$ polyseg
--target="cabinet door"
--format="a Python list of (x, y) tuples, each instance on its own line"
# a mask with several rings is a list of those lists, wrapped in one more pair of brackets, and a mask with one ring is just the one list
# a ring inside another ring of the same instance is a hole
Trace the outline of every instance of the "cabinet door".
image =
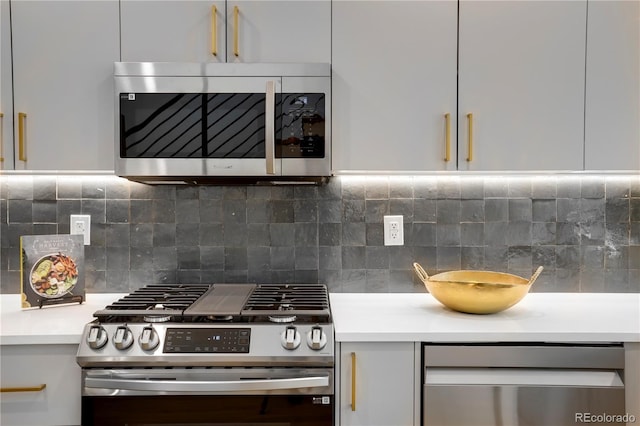
[(123, 0), (121, 10), (122, 61), (233, 62), (330, 62), (331, 0), (243, 0), (231, 1), (169, 0), (147, 1)]
[(178, 0), (156, 1), (122, 0), (120, 9), (122, 48), (122, 62), (225, 62), (226, 58), (225, 21), (226, 11), (225, 1)]
[(455, 145), (457, 3), (449, 1), (423, 1), (413, 2), (385, 1), (381, 2), (339, 1), (333, 3), (332, 33), (333, 145), (333, 168), (337, 173), (346, 171), (403, 172), (439, 170), (456, 170), (456, 148), (451, 146), (449, 162), (445, 161), (445, 114), (449, 113), (452, 127), (450, 135), (451, 143)]
[[(392, 425), (397, 426), (414, 425), (416, 375), (415, 362), (414, 343), (400, 342), (402, 343), (340, 343), (340, 425), (387, 426)], [(353, 376), (355, 375), (355, 390), (353, 384)]]
[[(459, 87), (458, 123), (459, 159), (458, 166), (460, 170), (583, 170), (586, 1), (462, 1), (460, 3), (459, 38)], [(466, 114), (472, 114), (472, 160), (468, 161), (469, 120)]]
[[(118, 18), (118, 1), (11, 1), (11, 25), (13, 50), (14, 118), (25, 126), (25, 161), (16, 161), (16, 169), (43, 170), (112, 170), (114, 162), (113, 62), (119, 59)], [(26, 114), (26, 118), (18, 120), (19, 113)]]
[(10, 5), (9, 1), (3, 0), (0, 3), (0, 90), (0, 170), (10, 170), (14, 168), (13, 122), (12, 87), (11, 48), (10, 13)]
[(585, 131), (585, 170), (640, 170), (640, 1), (589, 1), (587, 44)]
[[(228, 0), (227, 5), (227, 56), (229, 62), (312, 62), (331, 63), (331, 0), (277, 0), (273, 1), (257, 0)], [(237, 18), (234, 10), (237, 6)]]
[(43, 389), (28, 391), (2, 393), (0, 404), (0, 423), (4, 426), (14, 426), (79, 425), (81, 420), (81, 370), (76, 361), (77, 345), (18, 345), (14, 346), (2, 346), (0, 382), (1, 388), (37, 388), (46, 385)]

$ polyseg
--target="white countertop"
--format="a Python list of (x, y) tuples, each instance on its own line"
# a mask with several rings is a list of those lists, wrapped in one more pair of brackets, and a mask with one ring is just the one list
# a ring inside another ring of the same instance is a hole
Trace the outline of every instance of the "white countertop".
[[(405, 341), (460, 342), (502, 341), (593, 342), (613, 341), (640, 342), (640, 294), (578, 293), (530, 293), (517, 305), (500, 313), (489, 315), (464, 314), (448, 310), (426, 293), (331, 293), (330, 299), (337, 341), (381, 341), (396, 342)], [(78, 344), (85, 324), (93, 320), (93, 314), (124, 294), (88, 294), (85, 303), (21, 310), (19, 294), (0, 295), (0, 345), (33, 344)]]
[(0, 345), (43, 344), (79, 344), (83, 327), (89, 322), (93, 320), (93, 313), (103, 308), (110, 303), (123, 296), (123, 294), (108, 294), (95, 293), (86, 295), (86, 300), (81, 304), (72, 304), (49, 306), (43, 308), (21, 309), (20, 304), (20, 294), (0, 295)]
[(488, 341), (521, 342), (525, 341), (550, 342), (640, 342), (640, 293), (619, 294), (603, 293), (529, 293), (521, 302), (509, 309), (496, 314), (486, 315), (477, 315), (455, 312), (444, 307), (428, 293), (395, 293), (387, 294), (375, 293), (331, 293), (330, 300), (335, 328), (336, 341), (364, 342), (383, 341), (391, 342), (412, 341), (445, 342), (479, 342)]

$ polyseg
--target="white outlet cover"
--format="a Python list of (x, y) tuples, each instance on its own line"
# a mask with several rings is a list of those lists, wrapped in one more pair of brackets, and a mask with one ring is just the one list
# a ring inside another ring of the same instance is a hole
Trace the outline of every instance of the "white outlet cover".
[[(384, 246), (399, 245), (404, 245), (404, 239), (403, 216), (401, 215), (388, 215), (384, 217)], [(393, 231), (396, 225), (397, 227), (397, 233)]]
[(70, 215), (70, 234), (82, 234), (84, 237), (84, 245), (90, 245), (90, 229), (91, 215)]

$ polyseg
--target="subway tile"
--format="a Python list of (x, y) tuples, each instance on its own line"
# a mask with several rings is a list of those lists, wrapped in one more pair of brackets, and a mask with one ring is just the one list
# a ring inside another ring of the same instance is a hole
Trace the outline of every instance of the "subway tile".
[(451, 200), (445, 199), (443, 200), (438, 200), (436, 206), (436, 220), (438, 225), (445, 224), (459, 224), (461, 217), (461, 204), (460, 200)]
[(34, 223), (57, 223), (57, 205), (56, 201), (44, 200), (34, 200), (32, 206), (32, 219)]
[(192, 247), (178, 247), (176, 252), (177, 254), (177, 268), (180, 270), (197, 270), (201, 269), (200, 260), (200, 248), (196, 246)]
[(130, 204), (129, 200), (108, 200), (106, 203), (106, 223), (128, 223), (130, 220)]
[(225, 246), (240, 247), (246, 247), (248, 244), (248, 229), (246, 223), (227, 223), (223, 225), (223, 232), (224, 244)]
[(294, 245), (297, 247), (318, 247), (318, 229), (317, 224), (313, 223), (295, 223), (294, 226), (294, 234), (295, 240)]
[(365, 202), (365, 223), (382, 223), (384, 216), (389, 214), (389, 200), (371, 200), (367, 199)]
[(33, 181), (33, 200), (44, 200), (55, 201), (57, 198), (57, 189), (56, 178), (52, 177), (44, 176), (34, 176)]
[(366, 245), (366, 225), (363, 223), (343, 223), (342, 228), (342, 244), (345, 246), (362, 246)]
[(318, 205), (316, 199), (298, 199), (294, 201), (294, 222), (298, 223), (303, 222), (318, 223)]
[(484, 206), (485, 206), (484, 200), (467, 199), (465, 200), (461, 200), (460, 207), (460, 222), (475, 222), (480, 223), (484, 222), (485, 218)]
[(198, 199), (184, 198), (178, 197), (175, 203), (175, 219), (177, 223), (198, 223), (200, 220), (200, 204)]
[(176, 223), (176, 247), (191, 247), (198, 246), (200, 238), (199, 234), (200, 230), (200, 225), (196, 223)]
[(611, 199), (607, 199), (606, 204), (606, 209), (605, 214), (607, 223), (628, 223), (630, 218), (630, 204), (628, 198), (615, 198)]
[(336, 224), (341, 223), (342, 219), (342, 202), (338, 200), (323, 200), (318, 200), (318, 222), (322, 224), (329, 223)]
[(294, 246), (295, 242), (295, 228), (294, 224), (289, 224), (285, 223), (281, 224), (277, 223), (273, 223), (269, 225), (270, 229), (270, 238), (272, 246)]
[(270, 230), (269, 224), (263, 223), (251, 223), (247, 225), (247, 243), (249, 247), (256, 247), (261, 246), (266, 247), (271, 245)]
[(507, 199), (491, 198), (485, 200), (485, 222), (500, 222), (508, 220), (508, 209), (509, 205)]
[(514, 222), (518, 222), (525, 221), (532, 222), (532, 200), (527, 198), (528, 199), (509, 199), (508, 204), (508, 213), (509, 221)]
[(366, 223), (366, 246), (384, 246), (384, 227), (382, 223)]
[(434, 199), (414, 199), (414, 207), (413, 222), (436, 222), (437, 217), (436, 216), (437, 201)]
[(296, 200), (316, 200), (318, 197), (318, 190), (316, 186), (310, 186), (302, 185), (300, 186), (294, 186), (293, 189), (294, 190), (293, 197)]

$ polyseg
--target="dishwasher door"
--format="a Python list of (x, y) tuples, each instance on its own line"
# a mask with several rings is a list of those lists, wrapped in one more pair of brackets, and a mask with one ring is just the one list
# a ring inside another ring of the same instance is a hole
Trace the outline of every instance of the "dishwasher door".
[(423, 390), (423, 424), (442, 426), (456, 425), (465, 426), (563, 426), (584, 423), (599, 425), (625, 422), (625, 391), (622, 376), (624, 361), (622, 347), (521, 346), (517, 347), (499, 346), (473, 346), (425, 346)]

